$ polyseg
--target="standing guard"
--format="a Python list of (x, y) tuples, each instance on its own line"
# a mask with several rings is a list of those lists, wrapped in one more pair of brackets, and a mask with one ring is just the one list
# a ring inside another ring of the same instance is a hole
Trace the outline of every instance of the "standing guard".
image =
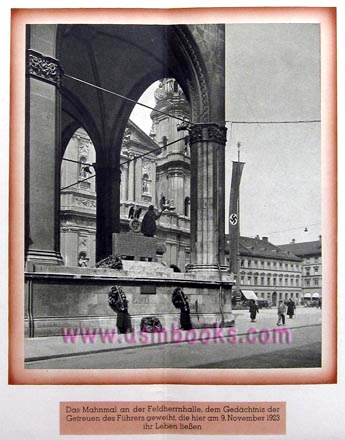
[(117, 321), (116, 323), (119, 333), (124, 334), (132, 331), (131, 324), (130, 316), (128, 312), (128, 301), (124, 292), (122, 288), (118, 286), (113, 286), (108, 296), (108, 302), (110, 306), (117, 314)]
[(181, 310), (180, 319), (180, 321), (181, 329), (185, 330), (189, 330), (192, 329), (192, 325), (190, 315), (190, 309), (188, 299), (181, 288), (177, 287), (174, 291), (172, 297), (172, 301), (175, 307)]

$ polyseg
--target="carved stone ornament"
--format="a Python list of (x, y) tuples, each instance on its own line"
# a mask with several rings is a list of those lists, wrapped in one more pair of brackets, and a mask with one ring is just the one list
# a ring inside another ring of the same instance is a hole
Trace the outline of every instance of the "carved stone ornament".
[(151, 161), (146, 159), (147, 160), (143, 159), (142, 166), (142, 171), (143, 175), (146, 174), (148, 174), (149, 176), (151, 169)]
[(79, 147), (79, 155), (89, 156), (88, 155), (89, 149), (89, 144), (86, 142), (88, 141), (80, 140)]
[(62, 79), (63, 73), (63, 69), (58, 60), (48, 56), (43, 55), (40, 53), (29, 48), (28, 52), (27, 69), (27, 73), (31, 76), (43, 80), (56, 86), (60, 87)]
[(132, 218), (129, 223), (129, 227), (131, 230), (132, 231), (136, 233), (139, 233), (141, 228), (141, 224), (139, 220), (136, 218)]
[[(209, 108), (210, 110), (206, 71), (203, 63), (200, 58), (199, 54), (183, 26), (176, 26), (175, 29), (180, 40), (181, 47), (185, 47), (186, 50), (192, 62), (195, 71), (191, 72), (193, 76), (193, 81), (187, 80), (191, 92), (192, 104), (192, 112), (194, 120), (206, 121), (209, 120)], [(193, 99), (193, 97), (199, 95), (200, 99)], [(197, 88), (194, 86), (198, 85)]]
[(97, 268), (105, 268), (116, 269), (121, 270), (123, 267), (122, 261), (120, 257), (115, 255), (116, 256), (111, 255), (110, 256), (98, 262), (96, 265)]
[(160, 101), (164, 99), (165, 95), (164, 81), (161, 81), (159, 84), (158, 88), (154, 91), (154, 96), (156, 100), (156, 102)]
[(79, 249), (85, 249), (87, 248), (87, 244), (88, 240), (86, 236), (79, 236)]
[(225, 145), (226, 141), (226, 136), (227, 128), (223, 126), (216, 124), (197, 124), (192, 127), (190, 131), (190, 143), (191, 145), (197, 142), (203, 142), (207, 141), (216, 142), (220, 144)]
[(95, 200), (81, 197), (75, 196), (74, 198), (74, 202), (79, 206), (83, 206), (89, 208), (96, 208), (96, 202)]
[(122, 144), (122, 146), (127, 146), (131, 139), (132, 132), (130, 128), (128, 127), (127, 127), (124, 132)]

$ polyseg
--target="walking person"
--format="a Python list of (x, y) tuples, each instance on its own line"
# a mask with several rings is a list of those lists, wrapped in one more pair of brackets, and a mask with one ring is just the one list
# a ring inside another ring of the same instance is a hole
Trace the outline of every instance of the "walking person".
[(296, 307), (295, 302), (294, 302), (291, 297), (287, 305), (287, 314), (291, 320), (293, 316), (294, 316)]
[(285, 325), (285, 319), (286, 307), (283, 301), (281, 300), (280, 299), (278, 306), (278, 317), (277, 326), (280, 326), (281, 324)]
[(255, 322), (256, 320), (256, 316), (259, 311), (259, 309), (256, 303), (255, 304), (255, 300), (250, 300), (249, 306), (249, 310), (250, 314), (251, 322)]

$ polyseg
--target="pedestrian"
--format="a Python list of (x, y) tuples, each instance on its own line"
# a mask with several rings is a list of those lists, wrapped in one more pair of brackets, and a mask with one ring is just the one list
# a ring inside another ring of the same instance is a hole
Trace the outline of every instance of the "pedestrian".
[(259, 309), (255, 301), (256, 300), (250, 300), (249, 306), (249, 310), (250, 314), (251, 322), (255, 322), (256, 320), (256, 316), (259, 311)]
[(283, 301), (281, 300), (280, 299), (278, 306), (278, 317), (277, 326), (280, 326), (282, 321), (282, 324), (285, 325), (285, 319), (286, 307)]
[(153, 205), (150, 205), (147, 212), (146, 213), (143, 218), (143, 220), (141, 226), (141, 232), (147, 237), (155, 237), (157, 228), (156, 224), (156, 220), (159, 219), (163, 211), (157, 214), (156, 213)]
[(287, 305), (287, 314), (291, 320), (294, 315), (295, 313), (295, 310), (296, 306), (294, 301), (293, 301), (291, 297)]

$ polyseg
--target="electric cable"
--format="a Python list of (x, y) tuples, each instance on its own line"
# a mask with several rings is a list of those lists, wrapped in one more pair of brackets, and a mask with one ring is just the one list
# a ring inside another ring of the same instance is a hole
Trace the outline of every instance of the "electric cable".
[[(157, 151), (161, 150), (182, 140), (184, 140), (189, 136), (184, 136), (163, 146), (154, 149), (140, 155), (134, 157), (125, 161), (120, 163), (120, 167), (121, 166), (130, 162), (138, 159)], [(93, 175), (73, 183), (67, 186), (60, 189), (60, 191), (66, 190), (67, 189), (73, 186), (88, 180), (96, 176), (96, 174), (93, 174)], [(81, 163), (83, 162), (72, 161), (74, 160), (64, 159), (73, 162)], [(94, 164), (89, 165), (93, 167), (95, 168), (95, 165), (97, 166), (97, 161), (96, 164)]]
[(193, 125), (192, 123), (183, 118), (178, 117), (152, 107), (118, 93), (94, 84), (67, 74), (64, 74), (64, 76), (73, 80), (84, 84), (95, 88), (99, 90), (103, 91), (118, 97), (129, 102), (136, 104), (166, 116), (173, 118), (182, 122), (189, 125)]
[[(182, 118), (157, 109), (141, 102), (128, 97), (116, 92), (97, 85), (65, 73), (64, 76), (73, 80), (113, 95), (117, 97), (127, 101), (151, 110), (161, 114), (172, 118), (180, 121), (191, 126), (196, 125), (199, 123), (194, 123)], [(311, 123), (319, 123), (322, 121), (318, 119), (311, 120), (306, 120), (284, 121), (230, 121), (232, 120), (218, 121), (219, 122), (226, 122), (234, 124), (288, 124)], [(209, 124), (216, 123), (211, 121)]]

